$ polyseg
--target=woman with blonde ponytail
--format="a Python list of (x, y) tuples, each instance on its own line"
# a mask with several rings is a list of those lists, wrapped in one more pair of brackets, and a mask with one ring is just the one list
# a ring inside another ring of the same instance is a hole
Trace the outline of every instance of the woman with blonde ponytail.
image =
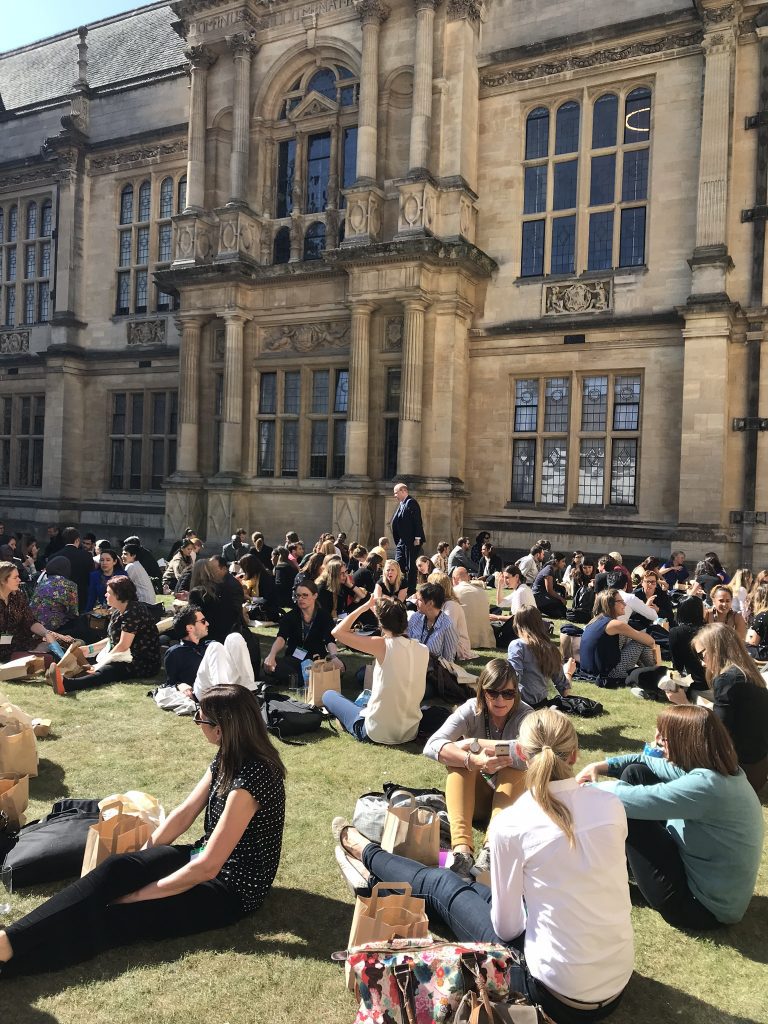
[(333, 831), (352, 867), (372, 882), (409, 882), (415, 895), (424, 899), (428, 916), (443, 921), (460, 941), (505, 942), (525, 952), (525, 962), (513, 970), (512, 983), (559, 1024), (586, 1024), (606, 1018), (618, 1005), (633, 970), (633, 939), (624, 844), (628, 825), (619, 799), (601, 787), (579, 787), (572, 773), (578, 753), (578, 736), (569, 719), (556, 710), (544, 709), (527, 714), (519, 729), (515, 752), (527, 762), (526, 793), (495, 817), (490, 830), (491, 887), (385, 852), (340, 818), (334, 820)]

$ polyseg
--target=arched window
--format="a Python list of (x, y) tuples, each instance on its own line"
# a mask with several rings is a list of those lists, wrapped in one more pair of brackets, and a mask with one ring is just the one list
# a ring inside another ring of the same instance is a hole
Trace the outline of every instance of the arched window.
[(138, 220), (143, 222), (150, 220), (151, 204), (151, 185), (149, 181), (145, 181), (139, 186), (139, 195)]
[(50, 200), (46, 200), (42, 205), (41, 214), (41, 228), (40, 233), (42, 237), (51, 237), (52, 221), (52, 204)]
[(13, 242), (17, 240), (18, 228), (18, 209), (15, 205), (10, 208), (8, 218), (8, 241)]
[(592, 149), (598, 149), (615, 146), (617, 135), (618, 98), (615, 94), (609, 93), (598, 98), (595, 102), (593, 110)]
[(313, 222), (305, 233), (303, 257), (306, 260), (319, 259), (323, 250), (325, 249), (326, 232), (325, 225), (321, 222)]
[(133, 186), (129, 184), (122, 189), (120, 197), (120, 224), (130, 224), (133, 219)]
[(558, 108), (556, 118), (556, 126), (555, 155), (574, 153), (578, 151), (579, 141), (580, 106), (576, 101), (567, 101)]
[(179, 179), (178, 188), (177, 213), (181, 213), (185, 210), (186, 206), (187, 182), (186, 174)]
[(160, 187), (160, 207), (159, 214), (161, 219), (166, 219), (171, 217), (173, 212), (173, 181), (171, 177), (167, 177), (162, 180)]
[(547, 157), (549, 150), (549, 112), (547, 108), (539, 107), (530, 112), (526, 121), (526, 140), (525, 159), (529, 160)]
[(334, 101), (336, 100), (336, 76), (333, 71), (327, 68), (322, 68), (312, 76), (307, 86), (306, 92), (314, 91)]
[(38, 208), (36, 202), (32, 202), (27, 205), (26, 220), (26, 239), (31, 240), (37, 238)]
[(650, 138), (651, 127), (650, 112), (651, 91), (646, 87), (634, 89), (627, 97), (625, 107), (624, 144), (631, 144), (648, 142)]
[(282, 227), (277, 232), (274, 240), (273, 251), (273, 264), (280, 264), (288, 263), (290, 259), (290, 251), (291, 247), (290, 230), (288, 227)]

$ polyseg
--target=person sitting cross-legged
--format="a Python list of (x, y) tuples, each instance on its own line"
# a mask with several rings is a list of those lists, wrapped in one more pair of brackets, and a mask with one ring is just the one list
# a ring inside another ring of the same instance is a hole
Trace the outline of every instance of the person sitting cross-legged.
[(227, 683), (238, 684), (251, 689), (255, 687), (254, 672), (247, 644), (241, 633), (234, 632), (226, 637), (223, 644), (213, 640), (208, 640), (208, 622), (203, 612), (195, 606), (187, 606), (175, 619), (172, 631), (180, 640), (166, 652), (164, 662), (168, 686), (173, 686), (185, 697), (199, 701), (205, 693), (213, 687)]
[[(429, 651), (423, 644), (406, 636), (408, 620), (404, 605), (395, 599), (371, 598), (340, 621), (333, 630), (334, 639), (352, 649), (375, 657), (370, 699), (366, 707), (362, 709), (335, 691), (326, 691), (321, 698), (325, 707), (356, 740), (388, 745), (395, 745), (410, 742), (417, 734), (422, 715), (421, 704), (425, 691)], [(360, 615), (373, 611), (382, 636), (366, 637), (354, 631), (354, 626)]]
[[(302, 661), (311, 658), (331, 656), (334, 666), (343, 673), (345, 666), (338, 656), (338, 650), (332, 636), (333, 623), (329, 614), (318, 605), (318, 586), (307, 578), (298, 584), (295, 591), (295, 607), (281, 616), (277, 635), (263, 664), (267, 680), (271, 678), (296, 683), (302, 678)], [(278, 653), (285, 652), (283, 657), (278, 659)]]
[[(488, 869), (488, 847), (484, 846), (477, 861), (474, 860), (473, 820), (493, 821), (497, 814), (513, 803), (524, 792), (525, 765), (514, 753), (514, 745), (521, 723), (531, 708), (521, 700), (517, 678), (510, 664), (498, 657), (488, 662), (478, 678), (476, 697), (461, 705), (429, 739), (423, 754), (447, 766), (446, 791), (447, 809), (450, 821), (453, 856), (452, 870), (466, 877), (474, 865), (479, 870)], [(499, 747), (507, 749), (500, 754)]]
[(334, 819), (332, 830), (351, 866), (372, 882), (410, 883), (414, 896), (424, 898), (427, 917), (446, 926), (459, 942), (506, 943), (524, 951), (525, 961), (511, 968), (511, 988), (522, 992), (559, 1024), (586, 1024), (603, 1019), (617, 1008), (633, 970), (633, 940), (630, 899), (624, 846), (628, 826), (620, 800), (600, 787), (578, 787), (572, 771), (578, 754), (578, 736), (568, 717), (552, 709), (532, 712), (521, 721), (515, 753), (527, 763), (526, 793), (495, 817), (490, 829), (490, 887), (464, 879), (452, 871), (429, 867), (382, 850), (341, 818)]
[(636, 666), (651, 667), (657, 663), (655, 641), (646, 633), (634, 629), (619, 618), (625, 611), (625, 600), (617, 589), (607, 589), (598, 594), (595, 603), (595, 616), (586, 627), (582, 636), (579, 653), (581, 671), (605, 679), (624, 681), (631, 670)]

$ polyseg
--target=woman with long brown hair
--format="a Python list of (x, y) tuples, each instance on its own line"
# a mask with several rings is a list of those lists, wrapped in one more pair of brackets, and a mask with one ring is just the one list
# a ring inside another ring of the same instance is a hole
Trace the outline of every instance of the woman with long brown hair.
[(605, 680), (616, 680), (616, 684), (625, 681), (628, 674), (636, 665), (650, 667), (657, 663), (655, 655), (656, 642), (648, 633), (631, 628), (622, 616), (626, 616), (626, 603), (621, 591), (611, 588), (598, 594), (595, 603), (595, 615), (587, 625), (581, 638), (580, 651), (580, 670)]
[(559, 649), (552, 643), (540, 612), (536, 607), (527, 607), (516, 611), (513, 621), (517, 637), (509, 644), (507, 658), (518, 680), (522, 698), (532, 709), (545, 705), (548, 695), (548, 685), (551, 681), (562, 696), (570, 692), (571, 680), (576, 668), (575, 662), (571, 658), (564, 668)]
[(730, 586), (723, 584), (719, 584), (712, 587), (709, 593), (709, 597), (712, 603), (712, 607), (706, 610), (705, 614), (707, 622), (712, 624), (717, 623), (725, 624), (735, 630), (741, 640), (746, 639), (747, 625), (745, 618), (733, 609), (733, 592)]
[(605, 775), (621, 781), (609, 783), (609, 788), (623, 802), (629, 823), (626, 851), (631, 871), (646, 901), (673, 926), (703, 930), (741, 921), (753, 893), (762, 854), (763, 829), (761, 805), (740, 768), (729, 734), (717, 717), (703, 707), (686, 706), (666, 709), (657, 719), (656, 744), (664, 751), (664, 758), (630, 754), (587, 765), (576, 778), (579, 783), (597, 782)]
[[(227, 685), (214, 688), (203, 697), (194, 718), (207, 742), (218, 748), (212, 764), (187, 798), (155, 831), (141, 852), (113, 856), (0, 934), (0, 976), (38, 971), (43, 963), (50, 971), (81, 962), (107, 949), (150, 938), (157, 940), (180, 937), (232, 924), (259, 908), (273, 883), (280, 857), (285, 810), (284, 765), (268, 737), (257, 699), (243, 687)], [(205, 809), (203, 837), (193, 846), (175, 844)]]
[(444, 922), (460, 942), (505, 942), (525, 951), (525, 963), (513, 969), (512, 987), (525, 993), (559, 1024), (588, 1024), (608, 1016), (618, 1005), (633, 970), (633, 939), (624, 843), (627, 832), (626, 818), (618, 798), (598, 787), (578, 787), (572, 774), (578, 753), (578, 735), (567, 717), (551, 708), (527, 714), (520, 727), (515, 753), (528, 765), (525, 775), (526, 792), (496, 817), (490, 831), (491, 887), (465, 880), (453, 872), (425, 866), (382, 850), (341, 818), (334, 819), (332, 830), (351, 863), (373, 882), (408, 882), (415, 896), (424, 898), (428, 916)]

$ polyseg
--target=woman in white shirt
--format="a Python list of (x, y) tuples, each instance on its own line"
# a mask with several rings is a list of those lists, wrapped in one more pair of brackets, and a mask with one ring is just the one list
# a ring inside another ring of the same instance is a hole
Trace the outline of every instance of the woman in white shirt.
[(456, 600), (451, 579), (447, 574), (435, 570), (429, 576), (427, 582), (439, 584), (445, 592), (445, 599), (442, 610), (453, 623), (459, 639), (456, 661), (466, 661), (475, 655), (471, 647), (465, 612), (463, 606)]
[[(514, 614), (521, 609), (537, 607), (532, 590), (525, 581), (520, 568), (516, 565), (506, 565), (503, 571), (497, 574), (496, 606), (500, 611), (489, 613), (495, 635), (497, 648), (507, 650), (509, 644), (518, 637), (513, 622)], [(507, 615), (502, 614), (501, 609), (510, 609)], [(510, 590), (504, 596), (502, 590)]]
[(521, 724), (516, 750), (527, 763), (526, 793), (496, 817), (490, 831), (492, 889), (477, 883), (470, 884), (452, 872), (433, 868), (384, 852), (342, 819), (334, 819), (333, 831), (348, 857), (362, 862), (358, 870), (369, 872), (374, 881), (409, 882), (414, 895), (425, 899), (427, 915), (443, 919), (459, 941), (505, 942), (525, 951), (525, 963), (513, 970), (512, 982), (559, 1024), (582, 1024), (603, 1019), (616, 1009), (633, 971), (633, 944), (624, 842), (627, 835), (627, 820), (619, 799), (597, 787), (579, 787), (572, 775), (578, 752), (578, 735), (567, 717), (550, 708), (530, 713)]

